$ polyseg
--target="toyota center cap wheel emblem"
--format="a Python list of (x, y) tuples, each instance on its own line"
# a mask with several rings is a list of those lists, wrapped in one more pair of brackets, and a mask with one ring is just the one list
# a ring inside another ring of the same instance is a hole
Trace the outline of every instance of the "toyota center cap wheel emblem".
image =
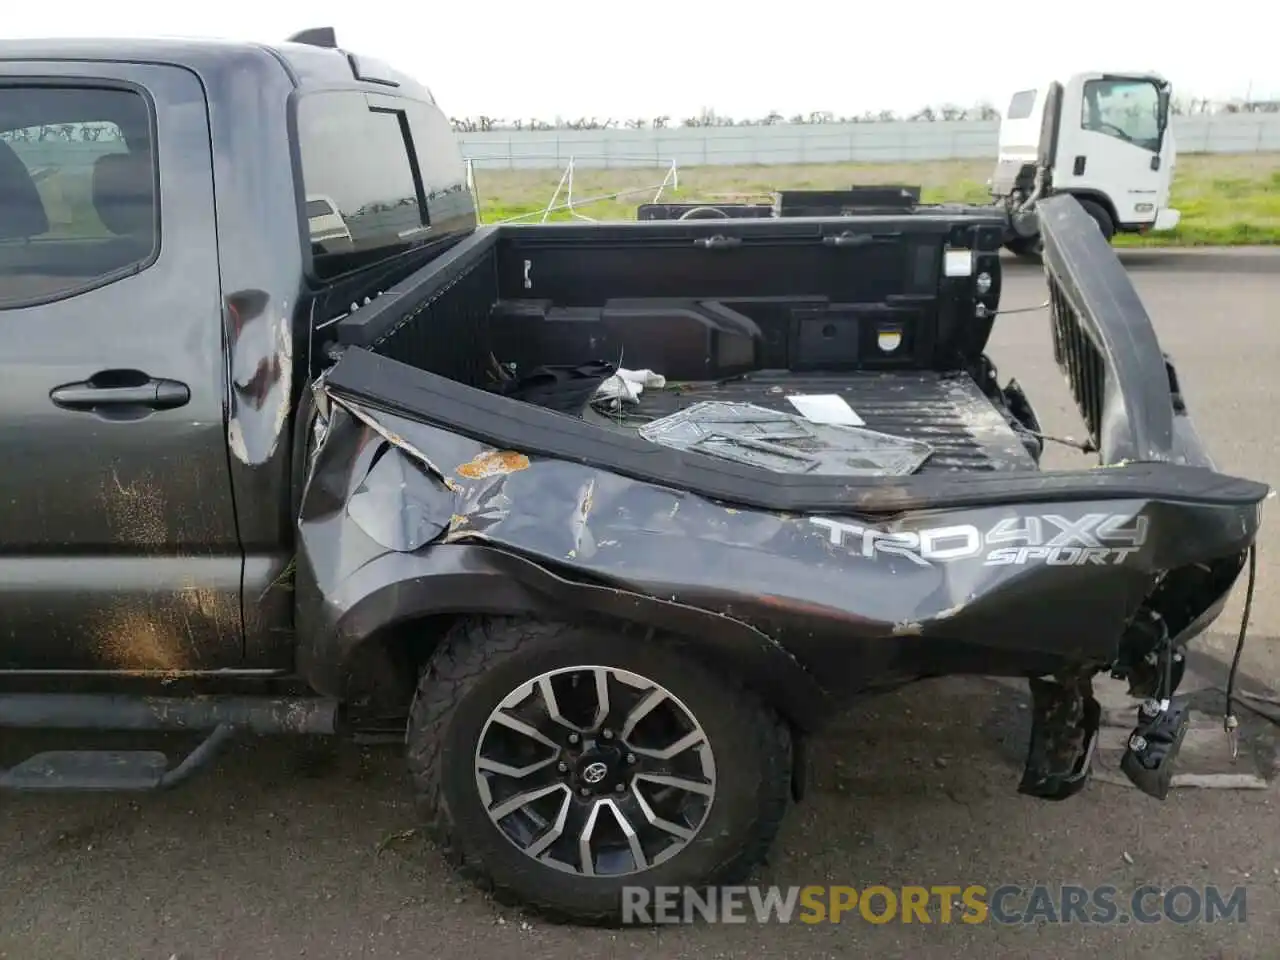
[(596, 761), (590, 764), (583, 770), (582, 779), (588, 784), (596, 784), (602, 781), (606, 776), (609, 769), (605, 763)]

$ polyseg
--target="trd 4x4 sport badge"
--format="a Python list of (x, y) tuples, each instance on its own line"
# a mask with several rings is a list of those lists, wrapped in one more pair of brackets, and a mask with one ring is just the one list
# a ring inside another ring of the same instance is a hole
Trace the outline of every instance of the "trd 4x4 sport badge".
[(1092, 512), (1073, 519), (1051, 514), (1006, 518), (985, 531), (969, 523), (910, 531), (886, 532), (835, 519), (812, 517), (810, 522), (827, 530), (831, 542), (863, 558), (873, 559), (885, 555), (904, 558), (922, 567), (937, 563), (982, 558), (984, 566), (1023, 565), (1033, 561), (1062, 566), (1121, 564), (1147, 542), (1148, 518)]

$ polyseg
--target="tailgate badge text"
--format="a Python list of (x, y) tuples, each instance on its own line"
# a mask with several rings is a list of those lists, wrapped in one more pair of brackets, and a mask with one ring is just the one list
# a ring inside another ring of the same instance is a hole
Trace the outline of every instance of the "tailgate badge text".
[(888, 532), (834, 519), (812, 517), (810, 522), (827, 530), (830, 542), (868, 560), (884, 556), (901, 557), (919, 566), (981, 558), (985, 566), (1023, 565), (1034, 561), (1056, 566), (1119, 565), (1145, 545), (1148, 533), (1148, 517), (1095, 513), (1072, 518), (1049, 514), (1006, 519), (985, 532), (971, 523), (917, 530)]

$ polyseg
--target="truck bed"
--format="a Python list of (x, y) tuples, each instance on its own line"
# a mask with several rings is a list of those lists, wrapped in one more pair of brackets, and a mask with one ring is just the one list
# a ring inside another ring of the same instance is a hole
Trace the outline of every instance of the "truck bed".
[[(333, 331), (338, 362), (326, 375), (332, 394), (502, 449), (594, 466), (616, 475), (764, 510), (892, 512), (1123, 498), (1188, 498), (1231, 504), (1257, 496), (1258, 486), (1213, 472), (1181, 410), (1176, 416), (1169, 396), (1173, 379), (1140, 303), (1109, 247), (1094, 248), (1087, 215), (1063, 209), (1049, 224), (1069, 253), (1049, 250), (1054, 350), (1103, 462), (1111, 470), (1037, 471), (1034, 413), (989, 381), (985, 350), (1000, 299), (1001, 218), (979, 212), (848, 218), (486, 227), (326, 328)], [(699, 400), (751, 401), (780, 410), (788, 392), (841, 394), (871, 429), (931, 444), (936, 450), (913, 475), (788, 472), (665, 447), (640, 436), (641, 424)], [(658, 373), (680, 388), (647, 393), (633, 419), (603, 424), (494, 394), (495, 369), (515, 369), (517, 378), (541, 365), (581, 365), (595, 362)], [(351, 289), (343, 302), (357, 303), (372, 292)], [(1016, 426), (1009, 407), (1030, 418)]]
[(637, 423), (665, 417), (699, 402), (711, 400), (746, 403), (795, 414), (787, 396), (797, 394), (841, 396), (871, 430), (927, 443), (935, 450), (919, 473), (1035, 471), (1038, 463), (1011, 424), (967, 374), (914, 371), (872, 373), (802, 374), (781, 371), (755, 373), (726, 382), (686, 383), (642, 392), (638, 402), (616, 418), (591, 411), (585, 419), (620, 429), (633, 429)]
[[(798, 220), (750, 224), (740, 236), (725, 236), (701, 224), (598, 225), (589, 230), (569, 225), (483, 231), (339, 323), (338, 340), (464, 384), (494, 390), (496, 366), (515, 379), (547, 367), (600, 364), (653, 370), (670, 386), (644, 391), (640, 401), (611, 417), (579, 396), (566, 401), (585, 420), (634, 437), (637, 427), (706, 400), (760, 406), (794, 416), (789, 394), (839, 395), (873, 431), (925, 443), (931, 452), (919, 472), (1004, 474), (1035, 471), (1038, 444), (987, 396), (968, 371), (979, 361), (999, 299), (999, 227), (985, 215), (966, 218), (866, 218), (853, 233), (848, 220)], [(966, 248), (974, 258), (967, 274), (950, 276), (944, 252)], [(987, 287), (975, 297), (976, 274), (984, 273)]]

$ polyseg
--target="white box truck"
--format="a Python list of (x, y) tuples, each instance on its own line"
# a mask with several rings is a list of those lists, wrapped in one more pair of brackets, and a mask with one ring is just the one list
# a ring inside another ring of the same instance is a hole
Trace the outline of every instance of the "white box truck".
[(1042, 247), (1035, 205), (1041, 198), (1065, 192), (1076, 197), (1109, 240), (1116, 234), (1171, 230), (1179, 223), (1180, 213), (1169, 206), (1176, 151), (1170, 119), (1170, 82), (1152, 72), (1086, 72), (1073, 75), (1065, 83), (1055, 82), (1013, 93), (1000, 125), (997, 165), (990, 187), (993, 198), (1007, 209), (1010, 223), (1005, 245), (1016, 254), (1037, 257)]

